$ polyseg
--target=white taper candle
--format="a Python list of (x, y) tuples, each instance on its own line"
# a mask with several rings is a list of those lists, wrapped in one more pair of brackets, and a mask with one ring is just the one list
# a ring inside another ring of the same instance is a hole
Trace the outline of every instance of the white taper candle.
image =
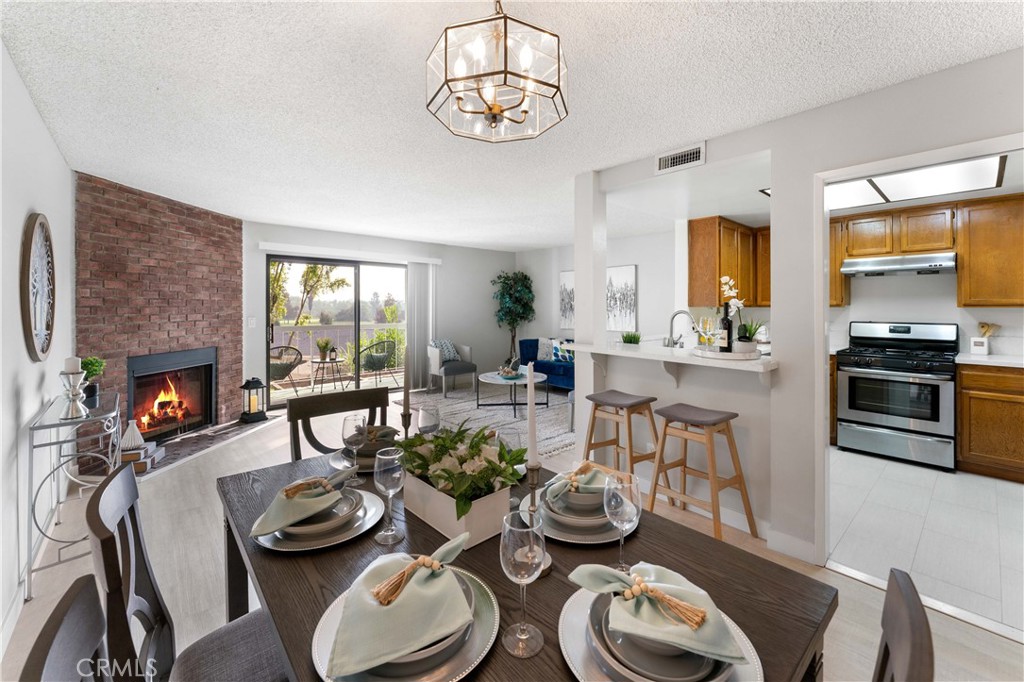
[(410, 413), (410, 404), (411, 362), (408, 344), (405, 349), (404, 374), (403, 401), (403, 413)]
[(528, 464), (531, 465), (539, 464), (539, 457), (537, 443), (536, 416), (535, 391), (534, 378), (534, 368), (532, 360), (527, 366), (527, 399), (528, 405), (527, 409), (528, 421)]

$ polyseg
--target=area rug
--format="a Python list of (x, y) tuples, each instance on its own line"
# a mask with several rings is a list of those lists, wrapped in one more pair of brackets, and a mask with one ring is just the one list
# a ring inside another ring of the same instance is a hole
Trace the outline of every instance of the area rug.
[[(527, 413), (525, 405), (518, 407), (515, 418), (511, 406), (489, 407), (476, 408), (476, 393), (472, 388), (449, 390), (445, 399), (440, 392), (432, 393), (415, 391), (410, 394), (411, 409), (415, 410), (422, 406), (437, 407), (443, 426), (456, 427), (461, 423), (474, 430), (486, 427), (502, 430), (511, 430), (519, 433), (522, 445), (527, 446)], [(569, 407), (566, 393), (554, 391), (550, 392), (550, 407), (539, 405), (536, 409), (538, 449), (540, 456), (549, 455), (569, 448), (575, 444), (575, 433), (569, 430)], [(481, 402), (493, 402), (508, 401), (508, 390), (502, 387), (482, 384), (480, 394)], [(525, 402), (525, 391), (517, 392), (518, 401)], [(544, 394), (543, 390), (538, 393), (537, 399), (543, 401)], [(401, 405), (400, 397), (394, 404)]]

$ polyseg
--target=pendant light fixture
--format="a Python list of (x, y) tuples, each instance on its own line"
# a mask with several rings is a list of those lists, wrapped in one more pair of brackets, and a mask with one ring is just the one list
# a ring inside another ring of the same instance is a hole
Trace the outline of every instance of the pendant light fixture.
[(499, 0), (495, 4), (495, 14), (486, 18), (452, 25), (445, 28), (427, 60), (427, 109), (455, 135), (490, 142), (502, 142), (535, 138), (564, 119), (568, 113), (566, 103), (566, 67), (558, 35), (505, 14)]

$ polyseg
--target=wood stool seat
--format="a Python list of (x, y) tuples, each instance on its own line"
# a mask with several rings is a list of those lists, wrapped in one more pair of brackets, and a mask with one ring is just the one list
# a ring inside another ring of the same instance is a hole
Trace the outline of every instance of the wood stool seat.
[[(634, 415), (646, 418), (650, 427), (652, 440), (657, 443), (657, 431), (651, 406), (657, 399), (652, 396), (635, 395), (616, 390), (607, 390), (585, 396), (593, 403), (588, 428), (585, 451), (585, 459), (593, 459), (590, 453), (604, 447), (614, 447), (615, 468), (620, 471), (626, 470), (634, 474), (635, 464), (654, 460), (656, 451), (638, 452), (633, 448), (633, 436), (632, 419)], [(594, 436), (597, 420), (605, 420), (614, 423), (614, 437), (601, 441), (595, 441)], [(626, 433), (625, 446), (620, 441), (620, 428), (624, 424)], [(620, 460), (622, 454), (626, 454), (626, 462), (628, 469), (623, 469)], [(667, 474), (664, 474), (664, 482), (668, 484)]]
[[(757, 539), (756, 523), (753, 515), (732, 429), (732, 420), (738, 417), (738, 413), (708, 409), (683, 403), (678, 403), (654, 410), (664, 420), (654, 459), (654, 472), (647, 508), (652, 512), (658, 492), (667, 496), (671, 504), (678, 499), (685, 510), (685, 504), (692, 504), (711, 512), (715, 538), (722, 539), (719, 493), (724, 489), (734, 487), (739, 490), (751, 535)], [(716, 433), (722, 433), (726, 438), (734, 469), (734, 476), (727, 478), (718, 476), (714, 437)], [(708, 471), (704, 471), (688, 466), (688, 441), (703, 443), (707, 452)], [(687, 476), (694, 476), (708, 481), (711, 492), (709, 501), (687, 495)], [(670, 463), (664, 461), (665, 445), (669, 436), (681, 439), (681, 458)], [(676, 492), (668, 483), (667, 472), (676, 468), (680, 468), (681, 490)], [(659, 476), (664, 477), (665, 485), (658, 485)]]

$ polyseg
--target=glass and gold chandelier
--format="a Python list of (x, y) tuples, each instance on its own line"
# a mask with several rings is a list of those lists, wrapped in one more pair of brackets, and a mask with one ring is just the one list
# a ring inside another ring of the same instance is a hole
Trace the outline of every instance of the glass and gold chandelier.
[(566, 67), (558, 35), (505, 14), (499, 0), (495, 4), (495, 14), (487, 18), (451, 25), (444, 30), (427, 60), (427, 109), (455, 135), (490, 142), (502, 142), (535, 138), (564, 119), (568, 113), (566, 103)]

